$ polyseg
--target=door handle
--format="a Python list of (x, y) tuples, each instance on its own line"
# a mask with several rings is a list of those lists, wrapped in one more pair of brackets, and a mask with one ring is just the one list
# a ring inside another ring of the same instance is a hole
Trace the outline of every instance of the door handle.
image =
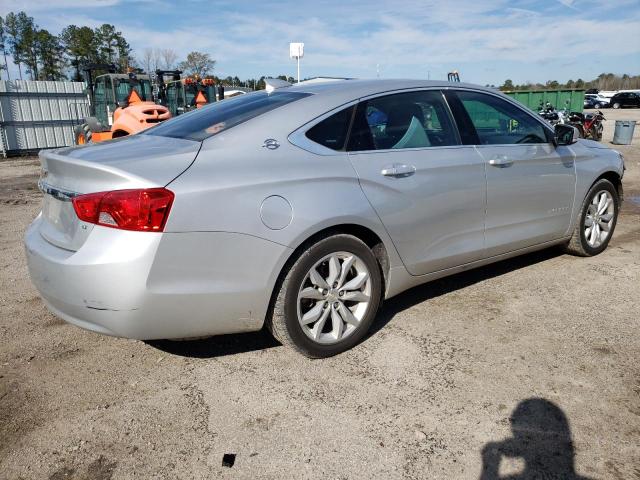
[(414, 174), (416, 170), (415, 166), (411, 165), (401, 164), (394, 164), (389, 166), (385, 166), (381, 171), (382, 176), (388, 176), (397, 178), (401, 178), (410, 176)]
[(489, 164), (493, 166), (502, 167), (507, 167), (512, 165), (513, 164), (513, 160), (508, 158), (506, 155), (497, 155), (495, 156), (489, 160)]

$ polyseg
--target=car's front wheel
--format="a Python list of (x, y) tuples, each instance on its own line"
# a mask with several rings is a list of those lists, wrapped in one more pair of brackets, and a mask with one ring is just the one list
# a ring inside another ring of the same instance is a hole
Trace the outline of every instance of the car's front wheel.
[(619, 196), (615, 186), (609, 180), (601, 179), (591, 187), (586, 197), (579, 215), (578, 223), (572, 237), (564, 249), (569, 253), (580, 256), (591, 256), (599, 254), (606, 249), (615, 228), (617, 221), (619, 206)]
[(621, 104), (617, 102), (613, 103), (612, 107), (615, 109), (619, 109), (621, 106)]
[(381, 301), (382, 277), (378, 262), (370, 248), (353, 235), (337, 234), (322, 239), (308, 247), (297, 259), (288, 271), (280, 286), (266, 325), (276, 339), (284, 345), (291, 346), (309, 358), (322, 358), (336, 355), (356, 345), (366, 334), (377, 313)]

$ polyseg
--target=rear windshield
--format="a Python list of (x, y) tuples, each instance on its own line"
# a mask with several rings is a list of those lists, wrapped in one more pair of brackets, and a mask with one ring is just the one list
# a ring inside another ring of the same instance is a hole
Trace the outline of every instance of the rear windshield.
[(309, 93), (295, 92), (273, 92), (269, 94), (265, 91), (261, 91), (239, 96), (210, 104), (201, 108), (174, 118), (147, 130), (143, 134), (162, 136), (200, 141), (255, 117), (279, 107), (310, 95)]

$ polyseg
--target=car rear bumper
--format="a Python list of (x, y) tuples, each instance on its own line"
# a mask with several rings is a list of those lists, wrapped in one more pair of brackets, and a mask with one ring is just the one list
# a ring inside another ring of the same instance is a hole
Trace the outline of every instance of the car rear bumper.
[(96, 226), (80, 249), (74, 252), (62, 249), (47, 242), (39, 233), (41, 218), (34, 221), (25, 234), (26, 255), (31, 279), (52, 313), (77, 326), (104, 334), (139, 339), (183, 338), (258, 330), (263, 324), (275, 278), (286, 260), (290, 249), (281, 245), (251, 236), (223, 232), (164, 233), (130, 232)]

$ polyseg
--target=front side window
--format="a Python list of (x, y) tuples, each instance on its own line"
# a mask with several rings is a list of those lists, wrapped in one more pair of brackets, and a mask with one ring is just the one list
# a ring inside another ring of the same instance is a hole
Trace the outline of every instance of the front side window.
[(168, 120), (143, 132), (142, 134), (154, 135), (200, 141), (267, 112), (310, 95), (309, 93), (297, 92), (272, 92), (260, 91), (209, 104), (201, 108)]
[(361, 102), (358, 106), (354, 118), (348, 146), (348, 151), (379, 150), (434, 147), (454, 145), (459, 144), (455, 130), (440, 91), (417, 91), (383, 96)]
[(543, 126), (524, 111), (506, 101), (495, 96), (477, 92), (462, 91), (456, 93), (476, 130), (480, 144), (485, 145), (510, 144), (525, 144), (548, 143), (547, 135)]

